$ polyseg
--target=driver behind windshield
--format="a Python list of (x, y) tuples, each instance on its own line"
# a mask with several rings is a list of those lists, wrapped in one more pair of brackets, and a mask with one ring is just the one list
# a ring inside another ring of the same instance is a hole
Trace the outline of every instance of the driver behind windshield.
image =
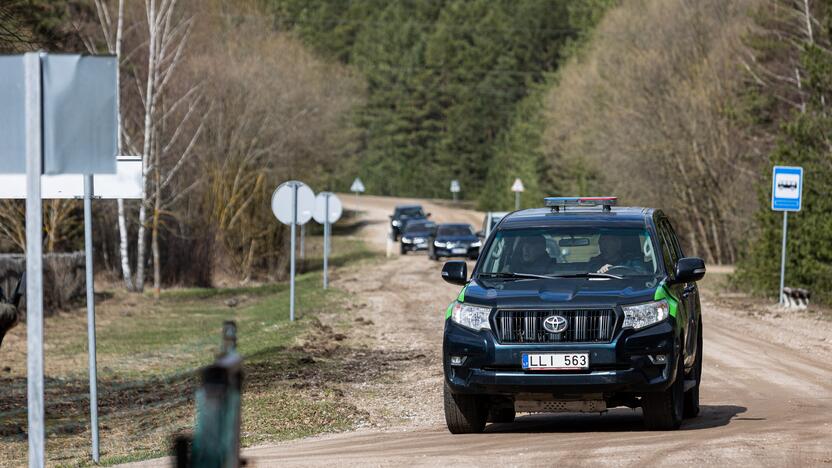
[(590, 266), (589, 270), (599, 273), (607, 273), (611, 270), (620, 269), (627, 269), (641, 272), (644, 268), (644, 259), (639, 240), (637, 236), (622, 236), (610, 234), (601, 234), (599, 240), (599, 255), (591, 258), (589, 262)]

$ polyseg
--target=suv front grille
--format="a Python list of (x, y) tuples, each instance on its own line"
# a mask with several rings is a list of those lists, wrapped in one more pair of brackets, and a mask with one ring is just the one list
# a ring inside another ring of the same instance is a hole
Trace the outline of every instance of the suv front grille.
[[(590, 310), (498, 310), (495, 315), (496, 335), (500, 343), (587, 343), (608, 342), (612, 339), (616, 322), (616, 315), (613, 309), (592, 309)], [(558, 314), (566, 319), (568, 325), (564, 331), (559, 333), (551, 333), (544, 329), (543, 322), (546, 318)]]

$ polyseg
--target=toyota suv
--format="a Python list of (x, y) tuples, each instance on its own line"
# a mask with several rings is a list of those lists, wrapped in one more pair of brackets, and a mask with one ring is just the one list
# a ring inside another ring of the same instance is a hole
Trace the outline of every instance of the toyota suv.
[(447, 309), (443, 340), (444, 408), (447, 426), (451, 433), (480, 433), (488, 422), (513, 423), (516, 413), (582, 412), (599, 413), (618, 406), (642, 409), (646, 427), (653, 430), (671, 430), (699, 412), (699, 391), (702, 368), (702, 322), (697, 282), (706, 274), (703, 259), (684, 256), (669, 218), (658, 209), (615, 207), (615, 197), (579, 198), (546, 198), (546, 208), (517, 211), (503, 218), (487, 241), (469, 279), (464, 261), (448, 261), (441, 272), (445, 281), (465, 287)]

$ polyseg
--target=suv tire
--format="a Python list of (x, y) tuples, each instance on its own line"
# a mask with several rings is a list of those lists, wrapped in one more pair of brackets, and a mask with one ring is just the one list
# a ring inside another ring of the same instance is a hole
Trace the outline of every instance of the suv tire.
[(403, 243), (402, 245), (401, 243), (400, 248), (400, 254), (403, 255), (407, 255), (408, 252), (407, 251)]
[(487, 403), (483, 397), (478, 395), (453, 394), (446, 383), (444, 386), (444, 411), (446, 423), (449, 431), (453, 434), (480, 433), (484, 430), (488, 413)]
[(642, 407), (645, 425), (648, 430), (675, 430), (679, 428), (683, 419), (685, 394), (684, 389), (684, 362), (680, 352), (684, 347), (679, 347), (680, 351), (675, 370), (675, 378), (670, 387), (661, 392), (645, 393), (642, 398)]
[(701, 380), (703, 355), (703, 346), (702, 325), (701, 318), (698, 325), (697, 346), (697, 354), (691, 374), (689, 377), (696, 380), (695, 386), (685, 392), (684, 401), (684, 419), (697, 417), (700, 411), (699, 398), (699, 392)]

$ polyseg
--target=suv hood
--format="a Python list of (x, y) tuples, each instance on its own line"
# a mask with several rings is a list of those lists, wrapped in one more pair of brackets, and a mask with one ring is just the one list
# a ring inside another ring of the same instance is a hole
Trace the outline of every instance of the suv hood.
[(660, 283), (657, 278), (642, 277), (629, 279), (616, 280), (576, 278), (507, 280), (475, 280), (470, 282), (464, 292), (465, 302), (495, 307), (548, 307), (555, 308), (573, 306), (600, 306), (648, 302), (654, 299), (655, 292)]
[(477, 236), (473, 235), (465, 235), (461, 236), (440, 236), (436, 237), (435, 241), (446, 242), (466, 242), (471, 243), (480, 240)]

